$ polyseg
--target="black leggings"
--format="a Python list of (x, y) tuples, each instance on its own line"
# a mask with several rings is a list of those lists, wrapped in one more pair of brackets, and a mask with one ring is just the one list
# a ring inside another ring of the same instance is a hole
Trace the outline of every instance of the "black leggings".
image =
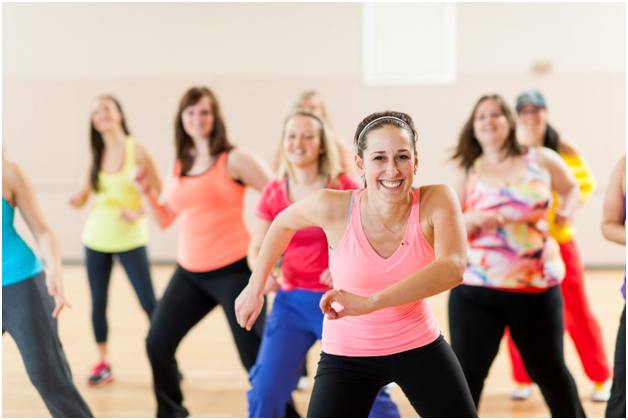
[(237, 322), (235, 312), (235, 300), (248, 283), (251, 274), (245, 258), (234, 263), (219, 269), (207, 272), (190, 272), (178, 266), (153, 315), (151, 327), (146, 342), (148, 355), (153, 371), (154, 388), (157, 401), (157, 417), (186, 417), (189, 413), (182, 404), (183, 398), (179, 383), (179, 374), (175, 354), (177, 347), (185, 335), (207, 314), (218, 305), (222, 306), (228, 321), (243, 365), (247, 371), (254, 365), (260, 345), (266, 312), (265, 304), (251, 331), (241, 328)]
[(106, 312), (108, 297), (108, 290), (113, 262), (113, 256), (117, 255), (129, 278), (143, 309), (150, 318), (156, 304), (156, 300), (151, 278), (145, 245), (128, 251), (112, 253), (99, 252), (86, 247), (86, 266), (92, 297), (92, 320), (96, 342), (103, 343), (107, 341), (108, 327)]
[(615, 354), (613, 383), (612, 386), (610, 399), (608, 403), (605, 416), (608, 418), (626, 418), (626, 308), (625, 305), (621, 318), (617, 336)]
[(461, 285), (451, 290), (449, 302), (449, 318), (452, 347), (456, 354), (463, 370), (476, 406), (479, 402), (483, 387), (491, 365), (497, 354), (505, 327), (508, 326), (513, 340), (520, 352), (526, 369), (532, 380), (538, 384), (553, 417), (584, 417), (584, 412), (578, 396), (576, 385), (564, 362), (563, 351), (563, 339), (562, 298), (558, 287), (553, 287), (542, 293), (522, 293), (501, 291), (487, 288)]
[(367, 418), (380, 388), (391, 382), (396, 382), (400, 387), (420, 417), (477, 417), (477, 413), (462, 371), (454, 353), (441, 335), (437, 340), (423, 347), (387, 356), (371, 357), (350, 357), (331, 355), (323, 352), (320, 359), (308, 411), (308, 417), (321, 418), (342, 417)]

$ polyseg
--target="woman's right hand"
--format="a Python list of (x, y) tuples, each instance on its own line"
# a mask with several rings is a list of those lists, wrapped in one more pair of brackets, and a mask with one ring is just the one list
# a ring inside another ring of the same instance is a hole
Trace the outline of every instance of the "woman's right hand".
[(235, 302), (236, 315), (237, 321), (240, 326), (248, 331), (250, 331), (262, 310), (264, 302), (264, 295), (256, 292), (249, 282), (249, 284), (241, 293), (238, 297)]
[(130, 175), (130, 181), (134, 186), (140, 193), (144, 193), (148, 191), (151, 186), (150, 183), (150, 179), (148, 171), (145, 167), (139, 165), (134, 167)]
[(86, 194), (82, 191), (81, 192), (74, 194), (68, 201), (68, 203), (72, 206), (76, 208), (79, 208), (83, 206), (87, 199), (87, 198)]
[(477, 228), (487, 230), (491, 230), (495, 229), (504, 225), (506, 221), (502, 215), (496, 212), (475, 212), (475, 224)]
[(281, 288), (281, 287), (277, 280), (278, 276), (277, 272), (273, 270), (269, 275), (266, 282), (263, 293), (263, 295), (265, 295), (271, 292), (275, 292)]

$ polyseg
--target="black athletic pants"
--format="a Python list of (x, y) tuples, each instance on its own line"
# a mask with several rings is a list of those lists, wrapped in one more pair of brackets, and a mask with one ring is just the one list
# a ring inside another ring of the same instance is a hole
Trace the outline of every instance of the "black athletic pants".
[(462, 367), (476, 406), (479, 402), (484, 383), (492, 363), (496, 356), (503, 336), (505, 327), (508, 326), (513, 340), (520, 352), (526, 369), (531, 379), (538, 384), (553, 417), (584, 417), (584, 412), (578, 396), (576, 385), (564, 362), (563, 351), (563, 335), (562, 300), (559, 287), (553, 287), (542, 293), (522, 293), (503, 291), (481, 287), (461, 285), (451, 290), (449, 302), (449, 318), (452, 347)]
[(265, 305), (252, 330), (248, 331), (238, 325), (235, 313), (235, 300), (248, 283), (251, 274), (245, 258), (232, 264), (213, 271), (196, 273), (188, 271), (178, 266), (162, 298), (158, 303), (153, 316), (150, 330), (146, 342), (148, 355), (153, 371), (154, 388), (158, 406), (157, 417), (186, 417), (189, 411), (182, 405), (183, 397), (179, 383), (179, 374), (175, 357), (176, 350), (183, 337), (207, 314), (218, 305), (221, 305), (227, 317), (242, 363), (247, 371), (254, 365), (260, 345), (266, 312)]
[(421, 417), (477, 417), (477, 412), (456, 356), (442, 336), (423, 347), (387, 356), (371, 357), (350, 357), (331, 355), (323, 352), (320, 359), (308, 411), (308, 417), (319, 418), (343, 417), (367, 418), (380, 388), (391, 382), (396, 382), (400, 387), (414, 408)]
[(96, 342), (103, 343), (107, 342), (108, 325), (106, 315), (106, 310), (108, 299), (108, 290), (113, 262), (113, 256), (117, 255), (128, 276), (143, 309), (150, 318), (156, 304), (156, 300), (151, 278), (145, 245), (125, 252), (109, 253), (92, 250), (86, 247), (86, 266), (92, 297), (92, 320)]
[(613, 384), (612, 384), (610, 400), (608, 402), (605, 416), (608, 418), (626, 418), (626, 307), (624, 306), (617, 337), (615, 353), (614, 370)]

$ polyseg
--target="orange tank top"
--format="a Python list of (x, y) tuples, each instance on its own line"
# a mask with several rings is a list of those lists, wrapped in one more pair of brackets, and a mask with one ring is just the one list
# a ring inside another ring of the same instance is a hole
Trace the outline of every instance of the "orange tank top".
[(168, 205), (179, 219), (179, 239), (177, 261), (182, 268), (194, 272), (205, 272), (224, 267), (246, 257), (250, 238), (243, 219), (243, 198), (246, 187), (230, 178), (226, 168), (228, 150), (220, 155), (213, 167), (200, 175), (192, 176), (181, 176), (181, 164), (177, 161), (166, 199)]

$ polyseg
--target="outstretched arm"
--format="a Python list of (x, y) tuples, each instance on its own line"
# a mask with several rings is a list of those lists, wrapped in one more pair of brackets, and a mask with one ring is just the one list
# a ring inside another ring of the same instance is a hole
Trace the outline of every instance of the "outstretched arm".
[(267, 278), (276, 262), (285, 250), (293, 236), (297, 231), (311, 226), (326, 227), (330, 218), (336, 215), (332, 208), (338, 197), (351, 192), (324, 190), (317, 190), (303, 199), (287, 208), (277, 216), (270, 226), (264, 238), (248, 285), (236, 300), (236, 312), (238, 324), (250, 331), (261, 310), (263, 303), (263, 293)]
[(613, 171), (605, 194), (601, 230), (604, 237), (608, 240), (622, 245), (626, 245), (625, 210), (626, 168), (626, 156), (624, 156), (616, 165)]
[[(413, 302), (441, 293), (458, 285), (462, 282), (463, 275), (466, 264), (466, 236), (464, 224), (458, 200), (454, 191), (451, 187), (444, 185), (422, 187), (421, 213), (427, 215), (429, 225), (433, 232), (425, 232), (428, 239), (432, 236), (435, 255), (435, 260), (422, 269), (403, 280), (371, 296), (360, 296), (341, 290), (335, 289), (326, 293), (319, 304), (328, 319), (336, 319), (346, 316), (353, 316), (366, 314), (381, 309)], [(338, 302), (344, 308), (338, 312), (331, 307), (332, 302)]]

